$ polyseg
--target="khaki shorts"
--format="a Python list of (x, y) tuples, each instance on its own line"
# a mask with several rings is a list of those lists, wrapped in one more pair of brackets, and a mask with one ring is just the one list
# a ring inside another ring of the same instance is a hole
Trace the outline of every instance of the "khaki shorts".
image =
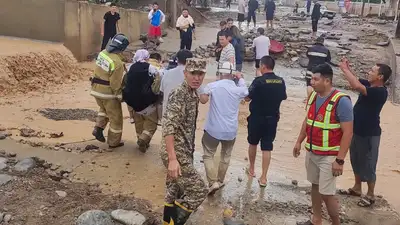
[(336, 195), (336, 177), (333, 176), (332, 171), (332, 164), (335, 160), (337, 156), (321, 156), (307, 151), (305, 162), (307, 173), (307, 180), (313, 184), (319, 185), (319, 190), (320, 194), (325, 195)]

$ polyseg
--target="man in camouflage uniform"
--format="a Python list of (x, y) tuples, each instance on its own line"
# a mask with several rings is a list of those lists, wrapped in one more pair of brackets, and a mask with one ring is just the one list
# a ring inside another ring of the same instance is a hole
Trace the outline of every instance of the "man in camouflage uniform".
[(103, 131), (110, 120), (110, 126), (108, 132), (108, 143), (110, 148), (115, 148), (125, 145), (121, 142), (123, 123), (123, 118), (121, 105), (122, 97), (122, 82), (124, 71), (124, 64), (121, 59), (122, 57), (121, 53), (126, 49), (129, 44), (129, 42), (126, 36), (122, 34), (118, 34), (111, 39), (111, 43), (101, 52), (99, 54), (96, 61), (96, 66), (93, 77), (91, 78), (92, 86), (90, 94), (95, 97), (97, 103), (100, 108), (98, 114), (95, 127), (92, 133), (99, 142), (106, 142)]
[(206, 70), (206, 60), (190, 58), (187, 61), (184, 72), (185, 76), (185, 81), (179, 86), (171, 92), (167, 106), (163, 118), (163, 134), (164, 140), (162, 146), (162, 158), (164, 163), (168, 168), (168, 174), (166, 182), (166, 189), (165, 204), (163, 220), (165, 225), (184, 225), (191, 213), (199, 207), (206, 197), (208, 192), (207, 186), (198, 171), (194, 168), (193, 159), (193, 154), (195, 150), (195, 142), (196, 122), (198, 114), (199, 97), (196, 90), (202, 85)]

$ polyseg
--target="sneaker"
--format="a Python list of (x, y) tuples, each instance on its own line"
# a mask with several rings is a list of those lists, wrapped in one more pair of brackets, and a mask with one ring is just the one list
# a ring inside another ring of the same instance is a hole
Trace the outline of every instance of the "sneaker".
[(212, 195), (215, 194), (216, 191), (219, 190), (220, 186), (218, 182), (214, 182), (210, 188), (209, 191), (208, 195)]

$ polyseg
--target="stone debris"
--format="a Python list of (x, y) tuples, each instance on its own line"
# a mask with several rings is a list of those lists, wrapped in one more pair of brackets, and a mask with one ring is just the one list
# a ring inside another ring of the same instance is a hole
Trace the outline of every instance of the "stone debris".
[(111, 217), (115, 220), (125, 225), (142, 225), (146, 220), (146, 219), (143, 215), (136, 211), (130, 211), (122, 209), (118, 209), (111, 212)]
[(36, 161), (32, 158), (27, 158), (25, 159), (24, 159), (19, 162), (14, 166), (14, 170), (18, 172), (27, 172), (32, 169), (36, 166)]
[(67, 195), (68, 194), (64, 191), (55, 191), (58, 196), (62, 198), (65, 198)]
[(292, 180), (292, 185), (297, 186), (298, 186), (298, 181), (296, 180)]
[(1, 157), (0, 158), (0, 171), (5, 169), (9, 166), (7, 165), (8, 159)]
[(57, 121), (70, 120), (88, 120), (94, 122), (97, 116), (97, 111), (89, 109), (82, 109), (76, 108), (78, 109), (67, 109), (49, 108), (45, 108), (37, 111), (43, 116), (49, 119)]
[(95, 145), (91, 144), (90, 144), (86, 146), (85, 149), (86, 151), (90, 150), (94, 150), (99, 149), (99, 147)]
[(85, 212), (79, 216), (76, 222), (76, 225), (114, 225), (114, 224), (111, 218), (106, 212), (99, 210), (90, 210)]
[(5, 174), (0, 174), (0, 186), (1, 186), (6, 184), (14, 179), (12, 176)]
[(59, 138), (64, 136), (63, 132), (59, 132), (61, 133), (50, 133), (50, 138)]
[(0, 133), (0, 140), (2, 140), (6, 139), (7, 135), (5, 133), (1, 132)]
[(47, 171), (49, 178), (55, 181), (61, 181), (63, 178), (63, 176), (58, 173), (54, 171)]
[(5, 214), (3, 220), (5, 224), (8, 224), (12, 219), (12, 215), (10, 214)]
[(389, 45), (389, 41), (385, 41), (383, 42), (379, 42), (375, 45), (380, 46), (381, 46), (385, 47)]

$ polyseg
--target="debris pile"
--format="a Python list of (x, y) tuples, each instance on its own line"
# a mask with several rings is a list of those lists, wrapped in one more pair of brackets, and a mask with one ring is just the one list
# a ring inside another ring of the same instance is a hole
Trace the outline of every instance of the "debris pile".
[(76, 60), (69, 51), (62, 52), (52, 50), (45, 52), (30, 52), (25, 54), (9, 55), (0, 57), (0, 96), (3, 96), (14, 93), (25, 93), (33, 91), (42, 91), (49, 88), (66, 83), (72, 83), (84, 77), (88, 77), (90, 73), (89, 71), (80, 67)]

